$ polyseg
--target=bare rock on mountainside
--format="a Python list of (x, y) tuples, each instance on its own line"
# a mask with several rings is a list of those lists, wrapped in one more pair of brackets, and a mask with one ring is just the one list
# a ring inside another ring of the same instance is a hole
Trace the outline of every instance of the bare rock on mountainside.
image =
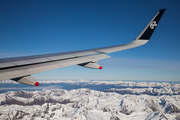
[(112, 120), (120, 120), (117, 116), (113, 116), (109, 119)]
[(171, 105), (168, 107), (166, 107), (170, 109), (168, 110), (166, 111), (169, 111), (170, 115), (172, 113), (180, 113), (180, 110), (173, 104)]
[(153, 112), (158, 111), (159, 111), (156, 104), (155, 103), (151, 98), (148, 102), (148, 106)]
[[(41, 105), (45, 103), (58, 103), (65, 104), (73, 102), (68, 99), (61, 98), (57, 99), (52, 99), (54, 98), (49, 96), (60, 96), (65, 94), (64, 90), (59, 91), (57, 90), (52, 90), (49, 94), (43, 92), (46, 90), (42, 90), (44, 91), (36, 93), (31, 92), (21, 91), (17, 91), (13, 92), (13, 95), (9, 96), (11, 95), (8, 95), (12, 93), (6, 93), (5, 98), (5, 100), (3, 101), (1, 101), (0, 105), (9, 105), (13, 104), (22, 105)], [(19, 98), (23, 98), (25, 99), (22, 99), (26, 101), (19, 100)], [(37, 96), (39, 97), (34, 97)]]
[(14, 96), (18, 97), (31, 98), (33, 95), (33, 93), (27, 92), (20, 90), (18, 92), (17, 90), (14, 94)]

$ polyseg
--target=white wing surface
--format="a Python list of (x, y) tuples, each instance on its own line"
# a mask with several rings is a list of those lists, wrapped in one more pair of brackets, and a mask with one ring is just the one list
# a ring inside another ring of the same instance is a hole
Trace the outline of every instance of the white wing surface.
[(9, 79), (25, 84), (39, 86), (39, 83), (30, 75), (37, 73), (60, 68), (69, 66), (74, 65), (79, 65), (85, 67), (97, 69), (102, 69), (102, 67), (95, 62), (101, 59), (109, 58), (110, 56), (106, 55), (106, 54), (123, 50), (137, 47), (143, 45), (148, 42), (155, 29), (165, 10), (166, 9), (163, 9), (159, 11), (144, 29), (137, 37), (136, 39), (129, 43), (122, 45), (92, 49), (76, 51), (71, 52), (57, 53), (41, 55), (29, 56), (22, 57), (10, 58), (0, 59), (0, 81)]

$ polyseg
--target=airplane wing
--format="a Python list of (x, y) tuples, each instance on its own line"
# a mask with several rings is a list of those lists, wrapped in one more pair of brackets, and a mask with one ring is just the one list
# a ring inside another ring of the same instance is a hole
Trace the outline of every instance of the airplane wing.
[(10, 79), (21, 83), (30, 85), (39, 86), (39, 83), (30, 75), (32, 74), (60, 68), (69, 66), (74, 65), (79, 65), (84, 67), (98, 69), (102, 69), (102, 67), (95, 62), (101, 59), (109, 58), (110, 56), (106, 55), (109, 53), (120, 51), (127, 49), (134, 48), (143, 45), (148, 42), (155, 29), (165, 10), (164, 8), (157, 13), (154, 17), (143, 30), (132, 42), (122, 45), (92, 49), (69, 52), (59, 53), (41, 55), (29, 56), (22, 57), (10, 58), (0, 59), (0, 81)]

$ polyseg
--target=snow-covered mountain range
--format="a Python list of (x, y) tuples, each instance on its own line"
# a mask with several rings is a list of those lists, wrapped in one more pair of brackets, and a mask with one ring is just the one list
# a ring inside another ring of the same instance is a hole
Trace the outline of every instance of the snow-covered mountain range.
[(22, 120), (55, 120), (180, 120), (180, 95), (158, 95), (156, 96), (140, 94), (141, 95), (124, 94), (120, 94), (113, 92), (102, 92), (94, 90), (82, 88), (83, 89), (77, 89), (66, 91), (68, 90), (62, 89), (46, 90), (29, 92), (23, 91), (12, 91), (0, 94), (0, 119), (3, 120), (17, 120), (15, 119)]
[[(116, 81), (95, 81), (81, 80), (77, 81), (71, 80), (46, 80), (42, 81), (38, 81), (40, 82), (40, 87), (34, 87), (32, 88), (36, 90), (49, 89), (55, 89), (55, 88), (59, 89), (60, 88), (68, 90), (82, 88), (88, 88), (93, 90), (97, 90), (107, 92), (116, 92), (122, 94), (132, 94), (137, 95), (141, 94), (152, 95), (180, 95), (180, 83), (176, 83), (158, 82), (134, 82)], [(15, 84), (22, 85), (13, 81), (1, 81), (0, 83), (3, 87), (4, 85), (2, 84), (12, 84), (17, 85)], [(6, 88), (0, 87), (0, 92), (5, 89), (8, 91), (14, 89), (16, 89), (15, 86), (10, 85), (9, 89), (8, 87)], [(25, 86), (19, 87), (18, 85), (18, 90), (30, 89), (33, 87), (29, 86)]]

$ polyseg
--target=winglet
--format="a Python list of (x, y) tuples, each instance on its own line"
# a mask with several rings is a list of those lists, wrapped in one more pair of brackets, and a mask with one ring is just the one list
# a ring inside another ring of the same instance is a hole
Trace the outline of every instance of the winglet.
[(149, 23), (144, 29), (138, 36), (136, 39), (137, 40), (149, 40), (154, 31), (160, 20), (165, 10), (166, 9), (161, 9)]

